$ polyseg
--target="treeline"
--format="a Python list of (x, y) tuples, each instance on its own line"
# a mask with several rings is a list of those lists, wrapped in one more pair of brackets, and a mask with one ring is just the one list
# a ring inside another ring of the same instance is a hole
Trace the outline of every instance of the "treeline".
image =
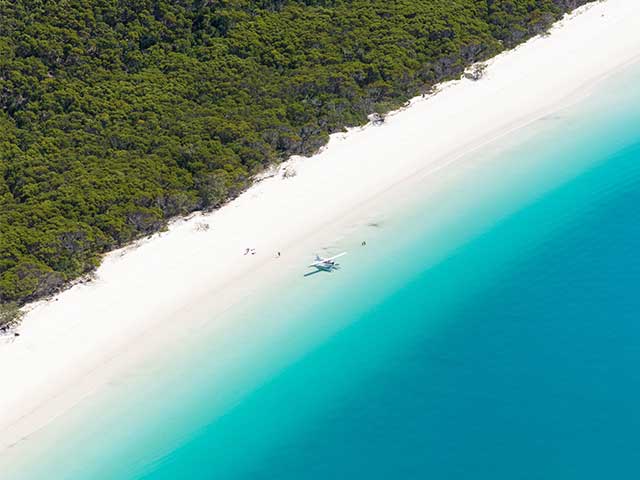
[(293, 154), (311, 154), (326, 142), (330, 133), (365, 122), (368, 113), (388, 111), (440, 81), (459, 76), (467, 65), (494, 55), (544, 30), (565, 12), (589, 0), (58, 0), (0, 0), (0, 302), (24, 302), (55, 291), (67, 282), (95, 268), (102, 253), (160, 229), (168, 218), (202, 208), (215, 208), (245, 189), (258, 171)]

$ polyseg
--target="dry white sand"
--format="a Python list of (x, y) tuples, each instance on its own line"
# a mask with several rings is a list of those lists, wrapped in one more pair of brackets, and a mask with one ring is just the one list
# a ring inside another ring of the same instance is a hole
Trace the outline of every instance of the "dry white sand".
[[(153, 332), (163, 331), (180, 314), (181, 323), (215, 321), (214, 311), (204, 315), (193, 307), (203, 298), (215, 298), (215, 308), (224, 309), (266, 282), (278, 271), (305, 267), (289, 251), (314, 253), (321, 230), (325, 236), (340, 219), (367, 202), (402, 191), (403, 180), (417, 174), (428, 174), (432, 185), (438, 185), (439, 176), (464, 153), (494, 140), (590, 93), (599, 81), (640, 57), (640, 3), (636, 0), (610, 0), (585, 6), (553, 27), (551, 36), (537, 38), (492, 60), (481, 81), (464, 80), (445, 83), (435, 97), (414, 99), (409, 107), (389, 116), (383, 126), (369, 126), (333, 136), (327, 148), (310, 159), (292, 158), (274, 177), (266, 179), (217, 212), (174, 222), (168, 231), (107, 256), (93, 282), (71, 288), (48, 301), (31, 305), (16, 340), (0, 339), (0, 452), (39, 428), (106, 383), (116, 363), (126, 370), (129, 356), (150, 354)], [(285, 166), (296, 171), (294, 178), (281, 178)], [(243, 255), (246, 248), (256, 248), (256, 255)], [(276, 251), (286, 252), (282, 258), (274, 259)]]

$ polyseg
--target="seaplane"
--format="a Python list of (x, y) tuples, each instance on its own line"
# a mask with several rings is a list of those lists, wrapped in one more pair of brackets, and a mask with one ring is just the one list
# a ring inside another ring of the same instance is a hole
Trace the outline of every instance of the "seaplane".
[(329, 272), (340, 269), (339, 263), (335, 260), (347, 254), (347, 252), (343, 252), (334, 256), (327, 258), (316, 255), (315, 262), (309, 265), (309, 268), (316, 268), (316, 271), (310, 273), (306, 275), (308, 275), (322, 271)]

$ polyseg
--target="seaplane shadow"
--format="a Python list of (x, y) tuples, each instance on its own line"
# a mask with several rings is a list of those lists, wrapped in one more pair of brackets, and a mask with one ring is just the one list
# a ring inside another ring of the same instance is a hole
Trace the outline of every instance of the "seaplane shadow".
[(329, 269), (322, 268), (318, 268), (315, 270), (307, 273), (303, 275), (303, 277), (307, 277), (315, 275), (319, 273), (331, 273), (336, 271), (339, 270), (339, 266), (335, 265), (333, 268)]
[(307, 277), (315, 275), (319, 273), (324, 272), (324, 270), (321, 270), (320, 269), (310, 272), (307, 273), (302, 276)]

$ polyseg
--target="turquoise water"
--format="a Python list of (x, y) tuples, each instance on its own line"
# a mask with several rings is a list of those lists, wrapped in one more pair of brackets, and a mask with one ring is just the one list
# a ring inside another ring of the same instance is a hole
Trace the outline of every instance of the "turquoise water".
[[(486, 157), (474, 171), (455, 172), (443, 180), (449, 188), (408, 201), (401, 215), (387, 215), (382, 208), (378, 225), (363, 225), (335, 246), (351, 250), (339, 273), (292, 280), (271, 299), (270, 293), (233, 313), (236, 327), (227, 332), (201, 330), (195, 340), (172, 347), (170, 364), (115, 385), (111, 394), (59, 419), (41, 433), (43, 447), (27, 458), (9, 478), (108, 479), (325, 479), (329, 478), (540, 479), (635, 478), (640, 470), (640, 372), (640, 89), (635, 88), (640, 74), (638, 67), (606, 82), (597, 95), (480, 153)], [(364, 234), (369, 242), (366, 248), (357, 247)]]

